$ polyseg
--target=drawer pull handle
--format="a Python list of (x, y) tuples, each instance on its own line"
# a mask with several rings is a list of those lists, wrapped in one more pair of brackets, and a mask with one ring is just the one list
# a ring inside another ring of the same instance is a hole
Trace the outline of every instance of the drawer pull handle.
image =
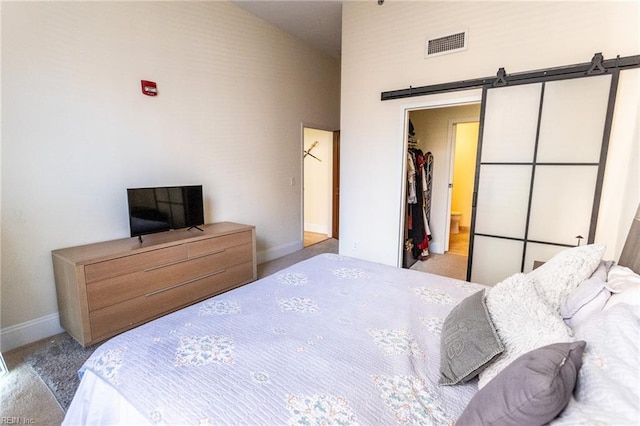
[(218, 271), (188, 280), (171, 286), (161, 289), (145, 294), (145, 297), (150, 297), (155, 295), (161, 293), (183, 286), (200, 280), (206, 278), (226, 272), (226, 268), (222, 270)]
[(172, 262), (167, 263), (160, 265), (155, 266), (144, 269), (143, 272), (149, 272), (171, 266), (186, 262), (191, 261), (198, 258), (217, 254), (222, 253), (226, 251), (226, 249), (222, 249), (214, 252), (210, 252), (202, 255), (197, 256), (179, 260)]

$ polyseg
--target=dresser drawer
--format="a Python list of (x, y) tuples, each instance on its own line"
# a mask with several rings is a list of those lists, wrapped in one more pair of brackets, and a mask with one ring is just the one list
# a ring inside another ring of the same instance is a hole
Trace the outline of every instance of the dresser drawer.
[(87, 285), (87, 299), (90, 312), (122, 302), (126, 300), (180, 286), (209, 275), (220, 273), (232, 266), (252, 260), (253, 252), (251, 243), (225, 249), (215, 253), (187, 260), (182, 260), (175, 263), (150, 268), (92, 283)]
[(249, 282), (253, 280), (253, 260), (233, 266), (218, 273), (168, 288), (164, 290), (140, 296), (90, 313), (91, 334), (94, 341), (99, 341), (166, 313), (176, 310), (184, 306)]
[(223, 236), (218, 238), (202, 240), (194, 242), (188, 244), (188, 257), (196, 257), (226, 249), (234, 246), (252, 243), (252, 235), (251, 231), (236, 233)]
[(231, 222), (220, 222), (204, 225), (198, 229), (186, 229), (149, 234), (143, 241), (133, 238), (125, 238), (53, 250), (52, 255), (60, 324), (83, 346), (97, 343), (133, 327), (211, 296), (252, 281), (256, 279), (255, 227)]
[(85, 280), (87, 284), (98, 281), (122, 275), (126, 275), (133, 272), (139, 271), (182, 260), (186, 260), (188, 256), (187, 246), (184, 244), (137, 254), (97, 263), (90, 264), (85, 266)]

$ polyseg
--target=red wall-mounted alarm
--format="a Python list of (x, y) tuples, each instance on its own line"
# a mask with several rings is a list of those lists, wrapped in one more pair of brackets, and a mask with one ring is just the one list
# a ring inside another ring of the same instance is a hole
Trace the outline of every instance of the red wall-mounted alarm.
[(151, 81), (141, 80), (141, 84), (142, 92), (144, 95), (151, 96), (157, 96), (158, 92), (157, 89), (157, 85), (156, 83)]

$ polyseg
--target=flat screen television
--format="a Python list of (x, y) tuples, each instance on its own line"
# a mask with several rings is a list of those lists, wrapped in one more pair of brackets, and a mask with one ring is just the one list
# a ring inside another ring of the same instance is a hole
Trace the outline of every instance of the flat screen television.
[(127, 188), (130, 230), (132, 237), (165, 231), (184, 228), (197, 228), (204, 223), (203, 190), (201, 185), (185, 186), (154, 187), (146, 188)]

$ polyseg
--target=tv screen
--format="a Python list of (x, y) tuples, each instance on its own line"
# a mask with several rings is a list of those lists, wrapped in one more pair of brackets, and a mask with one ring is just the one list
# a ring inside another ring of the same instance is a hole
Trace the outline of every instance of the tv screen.
[(201, 184), (191, 186), (179, 186), (144, 188), (131, 188), (127, 189), (130, 229), (132, 237), (175, 229), (194, 227), (204, 224), (203, 192)]

